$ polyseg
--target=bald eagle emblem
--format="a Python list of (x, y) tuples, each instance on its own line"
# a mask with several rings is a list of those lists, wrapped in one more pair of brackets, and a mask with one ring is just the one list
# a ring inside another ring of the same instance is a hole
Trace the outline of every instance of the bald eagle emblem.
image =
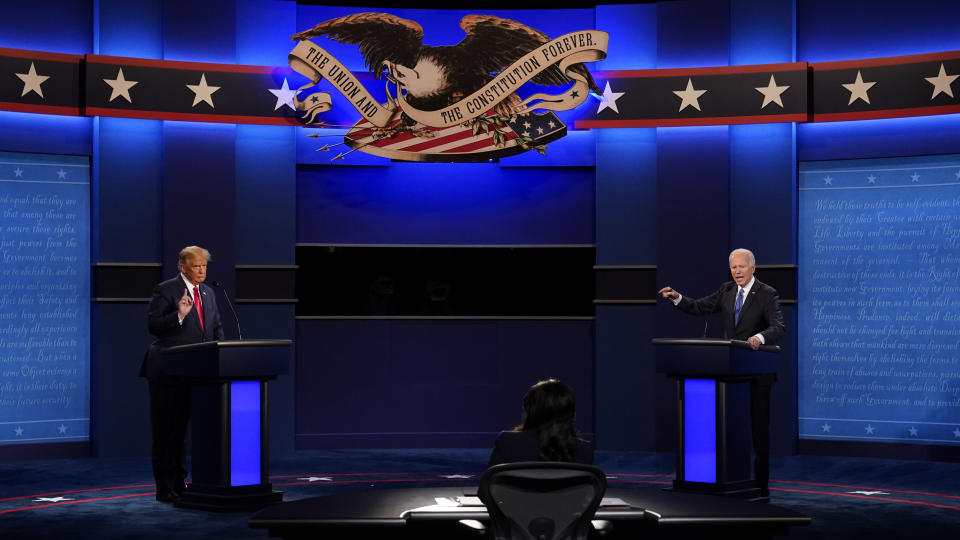
[[(363, 116), (344, 134), (344, 144), (352, 149), (333, 158), (338, 160), (357, 150), (394, 159), (417, 161), (482, 161), (532, 150), (545, 153), (547, 143), (565, 135), (566, 128), (553, 111), (573, 109), (587, 98), (590, 91), (601, 93), (584, 63), (604, 59), (608, 35), (598, 30), (576, 31), (554, 39), (517, 21), (488, 15), (466, 15), (459, 23), (466, 36), (456, 45), (434, 46), (423, 44), (423, 29), (416, 22), (384, 13), (358, 13), (325, 21), (292, 36), (298, 43), (288, 57), (292, 68), (311, 80), (299, 89), (294, 101), (303, 124), (319, 127), (331, 127), (321, 116), (334, 105), (327, 92), (311, 92), (301, 101), (299, 93), (326, 80)], [(384, 80), (383, 94), (373, 95), (362, 80), (312, 39), (321, 37), (357, 46), (374, 80)], [(549, 87), (549, 91), (537, 92), (535, 86)]]

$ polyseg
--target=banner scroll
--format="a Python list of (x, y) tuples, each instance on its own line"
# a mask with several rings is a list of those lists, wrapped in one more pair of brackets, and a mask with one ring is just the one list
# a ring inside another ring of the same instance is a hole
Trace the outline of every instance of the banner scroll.
[[(550, 66), (557, 64), (566, 76), (574, 80), (573, 87), (558, 95), (539, 93), (524, 99), (525, 112), (536, 110), (566, 110), (577, 106), (585, 100), (589, 92), (585, 78), (570, 69), (573, 64), (598, 61), (605, 58), (609, 35), (605, 32), (594, 29), (569, 33), (543, 44), (516, 61), (494, 77), (492, 81), (456, 103), (436, 111), (423, 111), (410, 106), (403, 97), (402, 87), (398, 88), (396, 102), (406, 115), (423, 125), (434, 127), (448, 127), (460, 124), (481, 116)], [(325, 78), (348, 100), (367, 121), (378, 127), (386, 127), (397, 112), (392, 103), (381, 104), (370, 94), (357, 77), (332, 55), (311, 41), (302, 39), (290, 53), (288, 58), (291, 68), (310, 79), (313, 86)]]

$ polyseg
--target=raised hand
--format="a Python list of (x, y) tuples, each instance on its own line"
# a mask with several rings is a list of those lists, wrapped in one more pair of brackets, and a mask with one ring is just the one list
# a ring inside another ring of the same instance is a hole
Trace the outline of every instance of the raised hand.
[(657, 293), (664, 298), (671, 299), (675, 299), (679, 297), (679, 293), (668, 286), (662, 289)]
[(191, 298), (187, 289), (185, 287), (184, 293), (178, 303), (178, 310), (179, 316), (181, 320), (185, 318), (192, 308), (194, 303), (193, 299)]

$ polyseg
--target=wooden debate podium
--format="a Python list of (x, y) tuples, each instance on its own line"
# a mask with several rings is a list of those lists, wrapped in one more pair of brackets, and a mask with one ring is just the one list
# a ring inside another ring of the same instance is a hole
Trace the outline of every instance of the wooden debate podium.
[(702, 338), (656, 338), (651, 341), (657, 348), (655, 370), (677, 380), (678, 426), (678, 444), (676, 452), (676, 477), (672, 488), (679, 491), (693, 491), (753, 498), (760, 496), (760, 488), (753, 477), (750, 401), (751, 383), (776, 372), (776, 353), (780, 351), (780, 346), (761, 346), (758, 351), (752, 351), (746, 341)]
[(179, 377), (192, 384), (192, 451), (191, 482), (175, 506), (222, 511), (254, 509), (282, 500), (282, 492), (273, 491), (269, 479), (268, 381), (289, 372), (291, 340), (238, 340), (234, 341), (215, 341), (172, 347), (163, 351), (163, 369), (166, 374)]

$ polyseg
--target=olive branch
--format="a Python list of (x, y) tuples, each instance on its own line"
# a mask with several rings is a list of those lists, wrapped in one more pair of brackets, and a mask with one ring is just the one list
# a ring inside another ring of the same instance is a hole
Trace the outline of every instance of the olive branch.
[[(473, 136), (481, 132), (490, 133), (493, 139), (495, 146), (500, 147), (505, 146), (507, 133), (500, 130), (507, 128), (510, 117), (499, 114), (487, 116), (480, 116), (472, 119), (469, 123), (464, 124), (472, 127)], [(546, 151), (548, 147), (545, 145), (532, 145), (534, 138), (527, 136), (522, 136), (518, 134), (517, 144), (524, 150), (534, 149), (540, 154), (546, 156)]]

